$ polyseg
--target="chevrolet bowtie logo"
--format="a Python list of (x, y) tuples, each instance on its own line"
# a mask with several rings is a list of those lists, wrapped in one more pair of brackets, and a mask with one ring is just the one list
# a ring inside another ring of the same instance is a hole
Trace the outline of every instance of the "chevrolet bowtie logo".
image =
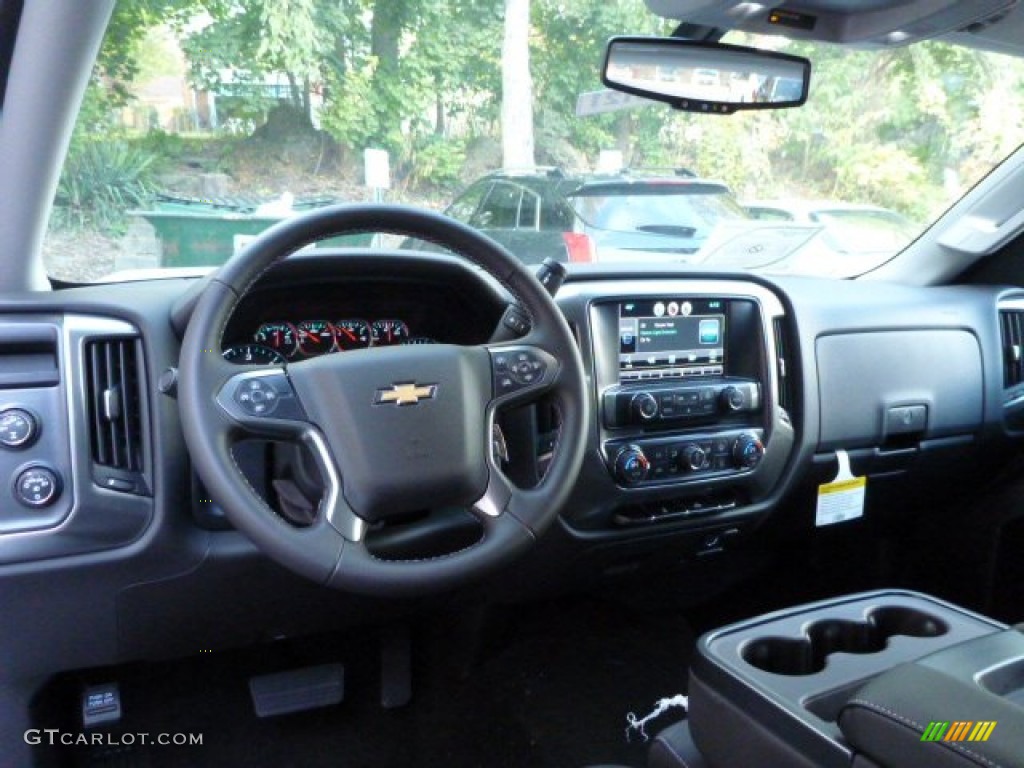
[(418, 404), (420, 400), (430, 399), (434, 398), (437, 388), (437, 384), (429, 384), (421, 385), (413, 383), (403, 383), (376, 390), (374, 404), (395, 404), (401, 406)]

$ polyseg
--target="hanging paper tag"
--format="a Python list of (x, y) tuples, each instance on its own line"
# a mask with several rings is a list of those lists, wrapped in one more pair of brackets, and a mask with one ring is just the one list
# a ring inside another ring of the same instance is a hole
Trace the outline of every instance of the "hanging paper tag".
[(839, 465), (839, 470), (834, 480), (818, 486), (815, 527), (826, 526), (858, 518), (863, 516), (867, 482), (867, 477), (856, 477), (852, 474), (847, 453), (843, 449), (836, 452)]

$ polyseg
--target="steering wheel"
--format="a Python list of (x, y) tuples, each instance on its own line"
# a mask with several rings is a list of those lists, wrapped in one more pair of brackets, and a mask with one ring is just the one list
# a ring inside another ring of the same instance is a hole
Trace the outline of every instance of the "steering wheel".
[[(371, 595), (408, 596), (452, 588), (505, 564), (526, 551), (554, 520), (572, 488), (583, 458), (589, 408), (581, 356), (564, 317), (538, 280), (510, 253), (477, 231), (439, 214), (406, 206), (360, 204), (325, 207), (281, 222), (266, 231), (222, 266), (197, 301), (180, 352), (178, 396), (182, 429), (196, 472), (230, 521), (271, 558), (294, 571), (328, 586)], [(444, 344), (373, 348), (321, 356), (280, 367), (240, 368), (222, 358), (222, 335), (234, 309), (265, 271), (304, 245), (335, 235), (379, 230), (430, 241), (474, 263), (498, 280), (517, 300), (530, 319), (530, 331), (515, 342), (463, 346)], [(231, 451), (236, 440), (254, 437), (296, 441), (306, 446), (316, 464), (325, 488), (313, 523), (302, 528), (276, 513), (246, 480)], [(369, 529), (418, 509), (454, 505), (470, 509), (483, 528), (478, 542), (452, 554), (417, 560), (384, 560), (367, 549), (366, 536)], [(492, 432), (497, 410), (544, 396), (550, 396), (561, 417), (560, 433), (546, 475), (534, 488), (519, 488), (502, 472), (494, 453)]]

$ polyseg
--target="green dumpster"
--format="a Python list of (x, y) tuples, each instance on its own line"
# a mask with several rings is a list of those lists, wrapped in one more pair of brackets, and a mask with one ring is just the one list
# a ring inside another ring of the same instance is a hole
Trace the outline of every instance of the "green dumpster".
[[(258, 234), (287, 217), (286, 215), (263, 214), (256, 212), (263, 202), (245, 198), (191, 198), (158, 196), (154, 209), (131, 211), (131, 215), (142, 217), (153, 226), (163, 248), (159, 267), (215, 266), (223, 263)], [(373, 233), (361, 233), (323, 240), (315, 247), (365, 247), (371, 244)], [(296, 201), (291, 206), (294, 211), (309, 210), (336, 202), (334, 198), (316, 198)]]

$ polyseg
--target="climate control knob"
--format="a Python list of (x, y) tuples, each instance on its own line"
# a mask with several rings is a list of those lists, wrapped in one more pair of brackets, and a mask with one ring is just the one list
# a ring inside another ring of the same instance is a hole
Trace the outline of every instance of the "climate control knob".
[(763, 444), (756, 436), (748, 434), (743, 434), (738, 437), (734, 443), (732, 452), (733, 460), (738, 469), (751, 469), (757, 466), (763, 458), (765, 450)]
[(630, 445), (624, 448), (617, 454), (615, 461), (615, 476), (621, 482), (627, 485), (634, 485), (640, 483), (646, 478), (650, 468), (650, 462), (639, 447)]
[(727, 386), (721, 392), (720, 397), (721, 407), (728, 412), (734, 412), (742, 410), (746, 404), (746, 396), (742, 390), (734, 386)]
[(647, 421), (654, 418), (658, 415), (659, 407), (657, 399), (651, 393), (643, 392), (635, 395), (631, 401), (631, 405), (633, 412), (643, 420)]
[(681, 449), (680, 458), (680, 464), (682, 469), (686, 471), (698, 471), (704, 468), (707, 462), (707, 455), (704, 449), (696, 444), (688, 444)]

